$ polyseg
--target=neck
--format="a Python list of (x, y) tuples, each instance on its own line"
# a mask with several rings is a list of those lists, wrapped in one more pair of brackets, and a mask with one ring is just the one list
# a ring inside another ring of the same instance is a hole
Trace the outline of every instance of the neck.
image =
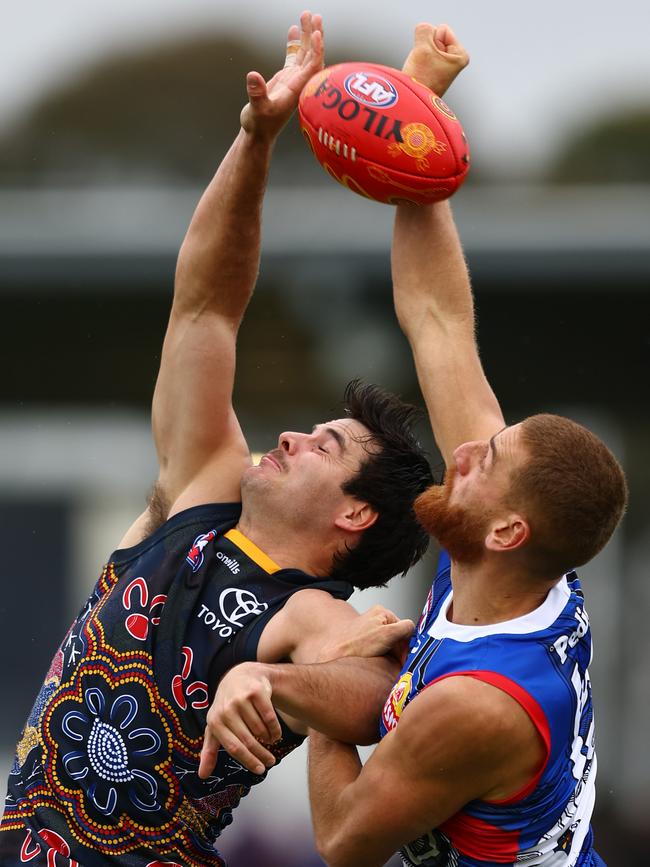
[(512, 620), (532, 612), (544, 602), (550, 590), (560, 579), (534, 580), (520, 568), (510, 568), (504, 563), (484, 558), (480, 563), (469, 565), (453, 561), (451, 574), (453, 590), (453, 602), (450, 617), (453, 623), (461, 625), (487, 625)]
[(326, 576), (330, 572), (335, 551), (324, 543), (317, 547), (310, 544), (309, 540), (301, 537), (305, 534), (293, 532), (286, 527), (275, 528), (267, 521), (257, 522), (243, 510), (236, 528), (282, 568), (298, 569), (316, 577)]

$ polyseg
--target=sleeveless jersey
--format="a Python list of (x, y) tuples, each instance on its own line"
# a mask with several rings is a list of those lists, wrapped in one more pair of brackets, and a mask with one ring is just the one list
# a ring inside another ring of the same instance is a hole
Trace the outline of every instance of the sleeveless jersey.
[(531, 867), (587, 867), (603, 863), (593, 851), (590, 819), (594, 803), (596, 766), (593, 711), (588, 667), (591, 657), (591, 633), (577, 574), (569, 573), (552, 588), (543, 604), (533, 612), (511, 621), (484, 626), (465, 626), (452, 623), (446, 618), (453, 598), (449, 559), (444, 552), (400, 677), (385, 704), (380, 725), (382, 737), (397, 725), (405, 706), (431, 683), (454, 674), (478, 678), (508, 693), (525, 709), (543, 740), (546, 756), (542, 768), (523, 790), (504, 801), (472, 801), (438, 828), (405, 846), (400, 854), (406, 867), (495, 867), (506, 863)]
[[(175, 515), (147, 539), (132, 548), (115, 551), (57, 653), (22, 734), (10, 776), (3, 820), (0, 826), (0, 863), (12, 867), (29, 862), (50, 867), (153, 867), (160, 864), (199, 867), (224, 865), (213, 845), (240, 800), (262, 777), (252, 774), (221, 749), (212, 775), (204, 781), (197, 774), (207, 712), (220, 677), (235, 663), (256, 659), (257, 645), (264, 626), (294, 593), (305, 587), (324, 589), (338, 598), (348, 598), (353, 588), (346, 582), (315, 579), (297, 570), (281, 569), (234, 527), (241, 511), (239, 503), (198, 506)], [(278, 760), (303, 740), (285, 727), (282, 740), (271, 748)]]

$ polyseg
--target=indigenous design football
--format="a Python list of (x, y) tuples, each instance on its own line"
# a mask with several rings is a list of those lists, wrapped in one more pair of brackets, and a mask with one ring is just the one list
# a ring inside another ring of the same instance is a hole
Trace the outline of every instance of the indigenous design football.
[(359, 194), (383, 203), (395, 203), (405, 200), (420, 204), (444, 200), (453, 194), (465, 180), (470, 164), (468, 144), (461, 125), (453, 111), (431, 90), (399, 70), (376, 64), (349, 62), (330, 67), (316, 74), (304, 88), (299, 100), (299, 117), (302, 131), (312, 151), (327, 173), (340, 183)]

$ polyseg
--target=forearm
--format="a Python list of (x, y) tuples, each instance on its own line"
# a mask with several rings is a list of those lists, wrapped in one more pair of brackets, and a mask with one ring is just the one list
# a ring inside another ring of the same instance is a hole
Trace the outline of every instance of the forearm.
[(469, 277), (460, 242), (449, 204), (443, 202), (428, 206), (399, 205), (396, 209), (391, 260), (396, 312), (402, 329), (412, 343), (416, 341), (422, 328), (434, 325), (442, 330), (459, 327), (473, 334), (474, 324), (474, 309)]
[(401, 326), (411, 345), (421, 388), (428, 410), (436, 441), (448, 466), (452, 462), (454, 448), (469, 440), (488, 438), (504, 425), (501, 410), (483, 371), (476, 343), (473, 300), (468, 272), (458, 235), (448, 202), (422, 207), (403, 205), (397, 207), (392, 253), (395, 309)]
[[(358, 777), (362, 767), (355, 747), (332, 740), (316, 731), (310, 731), (308, 768), (309, 792), (314, 837), (317, 849), (329, 867), (352, 867), (358, 863), (357, 841), (351, 837), (355, 830), (348, 827), (349, 804), (346, 790)], [(372, 863), (363, 858), (364, 867), (372, 867)], [(365, 847), (361, 842), (360, 848), (363, 853)], [(377, 867), (384, 861), (377, 861)]]
[(274, 139), (255, 138), (241, 130), (198, 204), (179, 254), (176, 272), (174, 306), (176, 311), (194, 316), (206, 309), (219, 313), (238, 325), (253, 291), (259, 268), (262, 209)]
[(264, 665), (264, 671), (271, 683), (273, 704), (278, 709), (328, 736), (347, 743), (368, 744), (377, 742), (379, 716), (397, 673), (397, 663), (384, 657), (363, 658), (352, 657), (314, 665)]

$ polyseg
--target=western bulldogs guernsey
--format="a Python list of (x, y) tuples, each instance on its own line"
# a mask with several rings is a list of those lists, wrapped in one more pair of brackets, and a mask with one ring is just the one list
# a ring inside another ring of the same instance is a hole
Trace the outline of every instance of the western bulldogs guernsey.
[[(297, 570), (281, 569), (234, 527), (240, 512), (239, 504), (197, 506), (176, 515), (136, 547), (114, 552), (95, 588), (57, 652), (18, 745), (0, 830), (0, 864), (12, 867), (32, 862), (32, 867), (107, 867), (112, 864), (127, 867), (200, 867), (224, 865), (213, 844), (242, 797), (260, 780), (221, 750), (211, 778), (200, 781), (197, 772), (207, 711), (220, 678), (235, 663), (255, 659), (259, 638), (265, 625), (293, 593), (306, 586), (324, 589), (339, 598), (348, 598), (353, 588), (345, 582), (318, 581)], [(285, 728), (283, 740), (272, 748), (278, 760), (303, 740)]]
[(480, 627), (456, 625), (446, 618), (452, 599), (449, 558), (443, 554), (403, 670), (384, 707), (381, 723), (382, 736), (396, 726), (405, 707), (428, 685), (450, 675), (472, 676), (506, 691), (528, 712), (546, 747), (546, 761), (534, 779), (520, 792), (505, 801), (474, 801), (433, 831), (404, 847), (400, 854), (406, 867), (484, 867), (507, 864), (531, 867), (590, 867), (604, 863), (593, 851), (590, 819), (593, 807), (596, 766), (591, 688), (587, 669), (591, 656), (591, 635), (579, 582), (575, 573), (569, 573), (550, 591), (544, 603), (536, 610), (512, 621)]

